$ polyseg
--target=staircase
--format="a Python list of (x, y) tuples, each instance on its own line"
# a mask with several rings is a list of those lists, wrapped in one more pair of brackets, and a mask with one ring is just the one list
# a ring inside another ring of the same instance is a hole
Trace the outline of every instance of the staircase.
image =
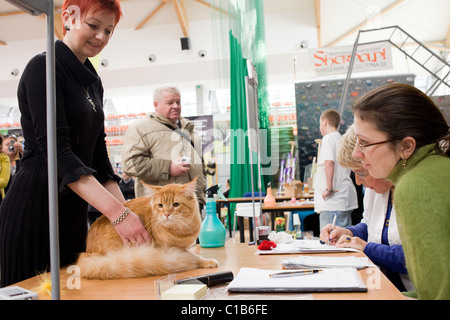
[[(357, 37), (354, 45), (346, 80), (341, 98), (339, 110), (341, 116), (344, 109), (346, 95), (347, 97), (349, 83), (353, 68), (355, 57), (359, 46), (383, 42), (388, 42), (394, 47), (401, 51), (405, 56), (409, 58), (420, 66), (432, 76), (434, 81), (425, 94), (431, 97), (442, 84), (450, 88), (450, 64), (419, 41), (406, 32), (398, 26), (391, 26), (377, 29), (365, 30), (360, 30)], [(418, 47), (413, 51), (407, 49), (413, 46)]]

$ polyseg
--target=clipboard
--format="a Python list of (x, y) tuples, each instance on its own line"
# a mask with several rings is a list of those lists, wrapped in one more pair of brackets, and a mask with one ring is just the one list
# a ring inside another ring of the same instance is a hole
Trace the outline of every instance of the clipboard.
[(280, 272), (280, 270), (267, 270), (251, 268), (241, 268), (240, 271), (233, 281), (227, 287), (227, 291), (231, 293), (302, 293), (325, 292), (367, 292), (367, 288), (356, 269), (354, 268), (333, 268), (325, 269), (319, 273), (297, 276), (277, 278), (270, 277), (270, 274)]

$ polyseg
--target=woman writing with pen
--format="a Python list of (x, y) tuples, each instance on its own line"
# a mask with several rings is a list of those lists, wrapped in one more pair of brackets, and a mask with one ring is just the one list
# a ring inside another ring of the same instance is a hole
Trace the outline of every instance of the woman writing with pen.
[(349, 247), (361, 250), (376, 264), (381, 267), (383, 272), (400, 291), (413, 291), (414, 287), (407, 274), (404, 254), (398, 231), (395, 210), (392, 204), (393, 184), (384, 179), (374, 179), (363, 166), (360, 159), (351, 157), (356, 144), (356, 140), (353, 124), (343, 136), (338, 150), (337, 159), (342, 167), (354, 170), (357, 184), (363, 184), (365, 188), (363, 221), (355, 226), (344, 228), (328, 225), (321, 230), (321, 241), (329, 241), (339, 247)]

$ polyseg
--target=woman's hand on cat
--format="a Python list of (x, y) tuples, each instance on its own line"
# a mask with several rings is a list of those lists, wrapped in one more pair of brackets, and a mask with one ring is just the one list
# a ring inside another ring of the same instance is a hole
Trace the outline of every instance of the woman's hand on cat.
[(138, 246), (142, 244), (149, 243), (152, 241), (147, 231), (144, 227), (141, 221), (138, 216), (134, 212), (130, 212), (126, 218), (121, 222), (115, 226), (117, 232), (123, 241), (125, 245), (129, 245)]
[(180, 159), (172, 161), (170, 165), (169, 172), (170, 175), (173, 176), (180, 176), (189, 171), (191, 166), (189, 162), (181, 161), (182, 159), (181, 157)]

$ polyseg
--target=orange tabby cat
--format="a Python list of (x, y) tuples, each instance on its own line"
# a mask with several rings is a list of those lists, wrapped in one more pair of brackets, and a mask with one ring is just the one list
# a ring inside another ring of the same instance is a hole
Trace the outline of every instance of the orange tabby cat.
[(186, 185), (172, 184), (164, 186), (147, 186), (151, 192), (150, 196), (134, 199), (123, 204), (140, 217), (152, 240), (152, 244), (135, 247), (125, 245), (108, 219), (104, 216), (100, 217), (91, 227), (88, 233), (86, 253), (81, 253), (76, 264), (80, 267), (82, 277), (89, 279), (111, 279), (145, 277), (179, 272), (199, 268), (213, 268), (218, 266), (217, 261), (204, 259), (188, 250), (195, 242), (200, 230), (201, 220), (195, 191), (196, 179)]

